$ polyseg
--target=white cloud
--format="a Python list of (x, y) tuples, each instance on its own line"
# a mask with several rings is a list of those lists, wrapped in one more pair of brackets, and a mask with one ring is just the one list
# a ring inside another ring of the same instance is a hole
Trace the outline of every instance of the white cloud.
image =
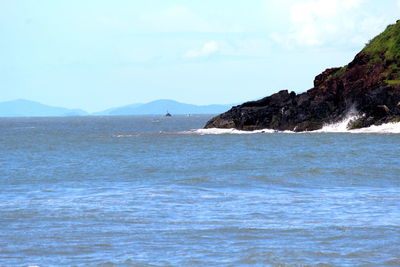
[(343, 3), (339, 0), (316, 0), (312, 1), (305, 1), (296, 3), (291, 6), (290, 17), (293, 27), (291, 36), (299, 45), (322, 45), (325, 33), (334, 32), (337, 30), (332, 22), (332, 18), (336, 16)]
[(241, 56), (260, 57), (264, 57), (270, 55), (271, 49), (271, 41), (266, 38), (246, 38), (232, 41), (228, 44), (223, 46), (223, 52), (228, 54)]
[(188, 60), (210, 58), (216, 55), (231, 59), (240, 60), (245, 60), (261, 58), (265, 57), (270, 55), (272, 42), (268, 38), (250, 37), (249, 38), (227, 39), (215, 41), (209, 41), (202, 44), (199, 48), (190, 50), (183, 54), (183, 58)]
[(162, 10), (151, 13), (144, 14), (139, 18), (144, 25), (149, 28), (153, 30), (164, 32), (213, 32), (218, 31), (219, 27), (215, 22), (212, 23), (205, 19), (191, 9), (191, 8), (181, 5), (174, 5), (169, 7)]
[(397, 0), (397, 4), (400, 9), (400, 0)]
[(364, 0), (347, 0), (346, 2), (345, 0), (343, 4), (344, 8), (349, 9), (359, 7), (363, 1)]
[(211, 41), (204, 43), (202, 47), (197, 49), (189, 50), (189, 51), (185, 53), (184, 57), (190, 59), (201, 58), (208, 57), (218, 52), (220, 48), (220, 44), (218, 42), (214, 41)]
[(291, 6), (290, 13), (290, 17), (293, 22), (300, 23), (311, 23), (318, 19), (322, 17), (329, 17), (333, 16), (337, 13), (339, 1), (337, 0), (316, 0), (312, 1), (305, 1), (296, 3)]
[[(320, 46), (329, 44), (332, 45), (359, 45), (366, 41), (373, 36), (383, 30), (384, 26), (390, 23), (390, 19), (381, 16), (367, 11), (362, 6), (364, 3), (373, 0), (304, 0), (291, 3), (289, 16), (290, 26), (289, 32), (281, 34), (275, 33), (271, 35), (272, 39), (285, 45), (290, 47), (297, 46)], [(360, 12), (361, 9), (365, 11)]]

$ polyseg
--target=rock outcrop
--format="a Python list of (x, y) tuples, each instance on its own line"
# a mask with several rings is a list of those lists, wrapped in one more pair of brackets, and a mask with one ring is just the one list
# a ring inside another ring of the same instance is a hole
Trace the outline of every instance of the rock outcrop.
[(206, 124), (205, 128), (234, 128), (242, 130), (274, 129), (278, 130), (309, 131), (320, 129), (325, 124), (336, 122), (344, 118), (350, 113), (356, 113), (360, 116), (348, 125), (349, 128), (358, 128), (390, 122), (400, 121), (400, 21), (393, 25), (389, 25), (385, 31), (370, 41), (362, 51), (355, 56), (354, 60), (344, 67), (327, 69), (315, 78), (313, 88), (302, 94), (298, 94), (284, 90), (260, 100), (248, 102), (234, 107), (230, 110), (213, 118)]

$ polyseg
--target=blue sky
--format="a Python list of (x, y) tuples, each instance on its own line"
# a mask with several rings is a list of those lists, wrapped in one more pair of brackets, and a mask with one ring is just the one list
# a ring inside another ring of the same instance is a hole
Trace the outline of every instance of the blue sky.
[(282, 89), (287, 89), (302, 92), (312, 87), (313, 78), (326, 68), (347, 64), (364, 45), (370, 39), (400, 18), (400, 0), (174, 0), (12, 0), (0, 0), (0, 101), (23, 98), (53, 105), (95, 111), (133, 103), (141, 103), (164, 98), (195, 104), (238, 103), (263, 97)]

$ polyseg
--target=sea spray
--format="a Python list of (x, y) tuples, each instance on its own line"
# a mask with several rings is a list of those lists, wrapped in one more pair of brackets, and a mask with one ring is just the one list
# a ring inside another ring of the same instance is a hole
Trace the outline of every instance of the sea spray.
[(181, 132), (182, 134), (205, 135), (214, 135), (233, 134), (237, 135), (246, 134), (269, 134), (274, 133), (297, 134), (324, 133), (365, 133), (388, 134), (396, 134), (400, 133), (400, 123), (388, 123), (380, 125), (373, 125), (369, 127), (357, 129), (348, 129), (349, 124), (353, 121), (359, 117), (355, 116), (350, 116), (352, 117), (347, 117), (341, 121), (334, 123), (325, 125), (322, 129), (314, 131), (305, 132), (283, 131), (278, 131), (270, 129), (266, 129), (251, 131), (246, 131), (229, 128), (229, 129), (212, 128), (208, 129), (199, 129)]
[(183, 132), (183, 133), (188, 134), (208, 135), (212, 135), (229, 134), (254, 134), (269, 133), (273, 133), (278, 132), (278, 131), (270, 129), (266, 129), (250, 131), (239, 130), (232, 128), (225, 129), (221, 128), (211, 128), (207, 129), (197, 129)]

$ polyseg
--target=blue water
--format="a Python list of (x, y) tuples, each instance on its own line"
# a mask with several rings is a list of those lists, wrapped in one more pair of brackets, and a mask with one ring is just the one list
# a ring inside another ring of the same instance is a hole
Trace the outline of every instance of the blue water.
[(138, 117), (16, 118), (0, 118), (0, 266), (259, 266), (400, 266), (400, 134), (307, 133), (303, 134), (273, 133), (242, 135), (225, 134), (217, 135), (201, 135), (187, 130), (201, 128), (211, 116), (171, 117)]

